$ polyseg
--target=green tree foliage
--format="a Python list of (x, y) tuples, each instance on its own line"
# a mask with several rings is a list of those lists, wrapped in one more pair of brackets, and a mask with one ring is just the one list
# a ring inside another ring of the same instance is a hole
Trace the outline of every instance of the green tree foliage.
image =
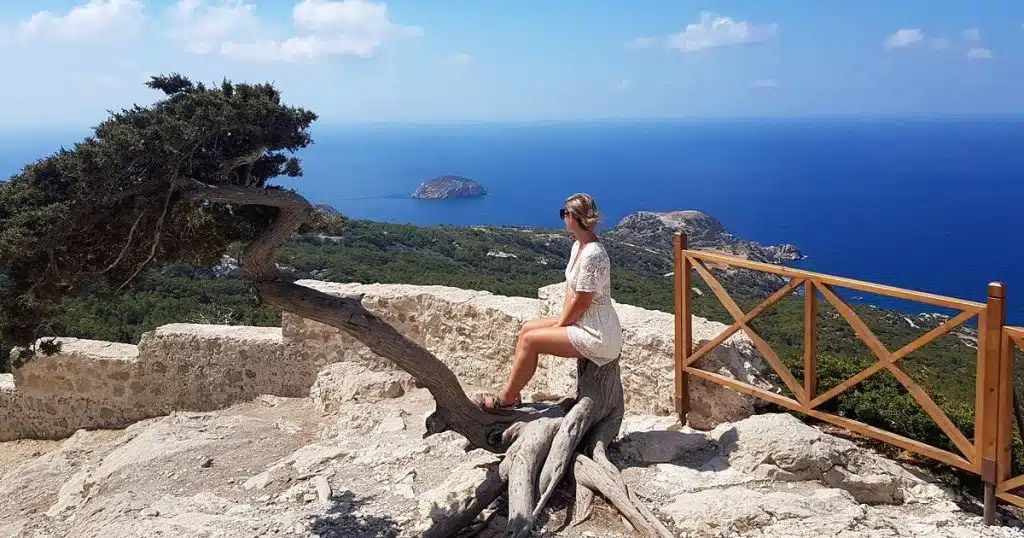
[(31, 164), (0, 186), (0, 334), (4, 347), (27, 345), (54, 329), (48, 326), (65, 298), (88, 291), (123, 290), (149, 265), (177, 262), (210, 265), (233, 243), (251, 240), (270, 224), (277, 210), (259, 205), (236, 206), (209, 203), (189, 196), (189, 187), (196, 184), (266, 188), (275, 176), (301, 176), (300, 163), (291, 154), (311, 142), (307, 129), (317, 116), (311, 111), (284, 105), (278, 91), (270, 84), (236, 84), (226, 81), (212, 88), (174, 74), (152, 77), (147, 86), (163, 93), (163, 98), (149, 107), (135, 106), (116, 113), (96, 127), (92, 137)]

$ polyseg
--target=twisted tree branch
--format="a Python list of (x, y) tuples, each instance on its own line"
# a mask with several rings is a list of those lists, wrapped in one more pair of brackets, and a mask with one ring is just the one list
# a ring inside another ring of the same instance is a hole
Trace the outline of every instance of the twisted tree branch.
[(152, 244), (148, 256), (125, 281), (119, 286), (118, 291), (120, 291), (128, 285), (154, 258), (162, 237), (163, 225), (169, 210), (171, 200), (176, 190), (178, 178), (177, 172), (174, 172), (171, 179), (165, 198), (162, 211), (157, 221)]
[(274, 256), (276, 249), (313, 215), (313, 206), (301, 195), (292, 191), (228, 185), (208, 185), (193, 179), (187, 179), (188, 194), (192, 199), (237, 205), (261, 205), (279, 208), (278, 215), (270, 226), (244, 249), (238, 264), (244, 275), (254, 282), (258, 294), (267, 304), (340, 329), (364, 344), (376, 354), (391, 361), (415, 378), (432, 393), (437, 405), (436, 411), (428, 418), (428, 433), (434, 434), (450, 429), (462, 434), (474, 446), (502, 453), (513, 439), (503, 434), (511, 424), (561, 414), (560, 408), (501, 414), (487, 413), (469, 400), (453, 372), (430, 352), (407, 338), (386, 322), (364, 308), (358, 299), (334, 296), (309, 288), (281, 280)]
[(115, 268), (121, 261), (131, 245), (138, 225), (147, 212), (141, 211), (129, 231), (128, 237), (124, 245), (116, 259), (113, 262), (100, 272), (101, 275), (106, 273)]

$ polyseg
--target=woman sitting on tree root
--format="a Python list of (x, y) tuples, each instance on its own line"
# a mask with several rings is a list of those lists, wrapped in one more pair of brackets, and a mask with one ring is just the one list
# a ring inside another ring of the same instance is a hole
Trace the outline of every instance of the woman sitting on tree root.
[(617, 359), (622, 349), (622, 332), (619, 320), (611, 301), (610, 258), (594, 231), (599, 218), (595, 202), (590, 195), (581, 193), (568, 198), (559, 213), (567, 229), (575, 238), (565, 272), (566, 282), (565, 302), (560, 316), (537, 319), (524, 323), (517, 333), (517, 347), (510, 377), (499, 394), (474, 394), (474, 402), (486, 410), (499, 410), (521, 402), (520, 392), (535, 374), (540, 354), (591, 361), (600, 366)]

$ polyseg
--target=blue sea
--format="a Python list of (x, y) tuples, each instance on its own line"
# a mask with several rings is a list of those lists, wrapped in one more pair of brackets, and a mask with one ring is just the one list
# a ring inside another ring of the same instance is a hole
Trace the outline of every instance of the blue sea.
[[(286, 185), (295, 187), (313, 201), (328, 203), (351, 217), (422, 225), (453, 224), (561, 226), (557, 211), (565, 197), (580, 190), (594, 195), (609, 227), (632, 212), (698, 209), (717, 217), (736, 236), (766, 243), (794, 243), (808, 256), (798, 265), (816, 271), (984, 302), (989, 281), (1006, 282), (1011, 322), (1024, 323), (1024, 210), (1024, 157), (1020, 150), (1024, 129), (1022, 120), (886, 120), (831, 120), (510, 124), (317, 126), (313, 145), (300, 153), (306, 176)], [(0, 133), (0, 178), (15, 173), (23, 164), (75, 140), (84, 133)], [(424, 201), (409, 198), (419, 183), (445, 173), (473, 178), (488, 188), (488, 196), (476, 199)], [(928, 305), (913, 305), (919, 312), (936, 310)]]

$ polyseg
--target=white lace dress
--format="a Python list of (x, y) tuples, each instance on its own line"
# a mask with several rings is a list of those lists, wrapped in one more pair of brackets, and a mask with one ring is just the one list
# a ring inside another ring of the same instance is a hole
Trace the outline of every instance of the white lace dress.
[(607, 252), (600, 242), (589, 242), (580, 252), (580, 246), (578, 241), (573, 244), (569, 263), (565, 272), (568, 294), (576, 291), (593, 292), (593, 301), (576, 322), (567, 327), (568, 338), (576, 350), (583, 356), (600, 365), (605, 364), (617, 358), (622, 350), (622, 329), (611, 299), (610, 260)]

